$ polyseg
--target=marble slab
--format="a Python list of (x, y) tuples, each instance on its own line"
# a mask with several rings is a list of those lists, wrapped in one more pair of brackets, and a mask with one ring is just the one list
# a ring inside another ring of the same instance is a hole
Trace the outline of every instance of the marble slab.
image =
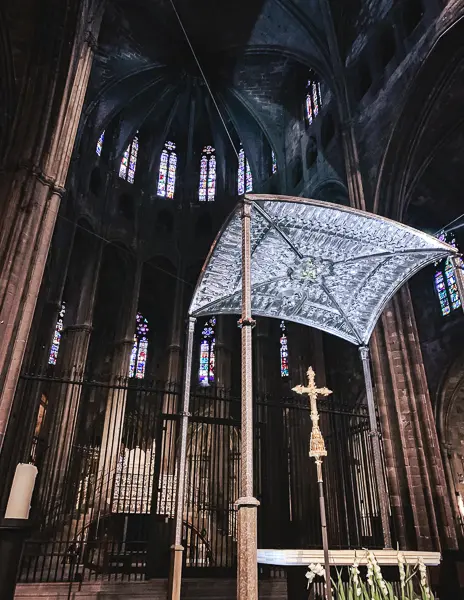
[[(312, 563), (323, 563), (324, 559), (322, 549), (313, 549), (309, 550), (299, 549), (258, 549), (258, 563), (285, 566), (306, 566)], [(367, 560), (367, 550), (329, 550), (329, 558), (330, 564), (340, 566), (353, 564), (356, 558), (359, 564), (366, 564)], [(420, 557), (426, 566), (435, 566), (440, 564), (441, 558), (440, 552), (400, 551), (408, 564), (415, 564)], [(397, 550), (374, 550), (372, 551), (380, 565), (387, 566), (392, 566), (397, 565)]]

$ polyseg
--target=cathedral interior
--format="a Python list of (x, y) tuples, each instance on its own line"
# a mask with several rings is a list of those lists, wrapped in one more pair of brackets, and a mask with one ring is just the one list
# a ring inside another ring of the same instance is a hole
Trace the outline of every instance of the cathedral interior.
[[(187, 312), (202, 266), (226, 217), (246, 192), (312, 198), (381, 215), (435, 236), (458, 248), (464, 248), (464, 0), (71, 0), (0, 2), (0, 512), (4, 516), (17, 463), (32, 463), (39, 469), (29, 516), (32, 524), (18, 571), (17, 598), (31, 598), (30, 586), (65, 599), (84, 582), (110, 582), (115, 595), (127, 585), (168, 580), (178, 478), (176, 457), (180, 424)], [(369, 343), (393, 549), (442, 552), (443, 564), (430, 575), (437, 599), (464, 599), (464, 317), (453, 265), (448, 258), (419, 272), (389, 300)], [(316, 469), (307, 452), (311, 425), (307, 400), (292, 393), (312, 364), (319, 384), (334, 391), (318, 403), (328, 455), (324, 462), (329, 545), (333, 549), (383, 548), (383, 541), (362, 365), (355, 345), (297, 323), (257, 317), (253, 335), (254, 493), (258, 501), (258, 548), (322, 548)], [(213, 580), (220, 598), (229, 598), (226, 586), (236, 575), (240, 450), (240, 332), (235, 315), (214, 315), (197, 320), (194, 341), (182, 524), (183, 576), (189, 581)], [(299, 600), (308, 597), (303, 569), (259, 567), (261, 598)], [(198, 598), (193, 583), (183, 597)]]

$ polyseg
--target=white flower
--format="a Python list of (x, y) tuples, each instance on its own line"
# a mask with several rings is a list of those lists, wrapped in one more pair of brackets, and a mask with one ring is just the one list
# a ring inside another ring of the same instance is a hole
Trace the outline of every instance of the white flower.
[(397, 558), (400, 577), (400, 582), (402, 590), (405, 586), (406, 577), (405, 566), (405, 559), (403, 554), (402, 553), (398, 553)]
[(325, 570), (323, 566), (319, 563), (312, 563), (308, 566), (308, 570), (306, 574), (306, 579), (307, 577), (308, 581), (307, 587), (309, 588), (310, 584), (312, 583), (316, 576), (324, 577), (325, 579)]

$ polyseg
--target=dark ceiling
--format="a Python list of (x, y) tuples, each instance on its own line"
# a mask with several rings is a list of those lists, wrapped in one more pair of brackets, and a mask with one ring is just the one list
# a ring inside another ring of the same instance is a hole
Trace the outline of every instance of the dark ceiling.
[[(297, 110), (295, 98), (303, 96), (308, 74), (313, 70), (320, 79), (327, 80), (330, 76), (318, 0), (195, 0), (172, 0), (206, 77), (236, 147), (242, 142), (251, 162), (260, 149), (253, 146), (263, 135), (278, 154), (283, 145), (285, 120)], [(104, 18), (87, 97), (83, 124), (91, 138), (96, 140), (101, 132), (117, 120), (122, 123), (117, 144), (117, 155), (121, 155), (130, 139), (138, 129), (148, 130), (153, 139), (153, 156), (157, 155), (166, 137), (176, 138), (178, 144), (186, 143), (187, 132), (192, 128), (196, 146), (209, 143), (233, 150), (199, 70), (170, 0), (112, 0)]]

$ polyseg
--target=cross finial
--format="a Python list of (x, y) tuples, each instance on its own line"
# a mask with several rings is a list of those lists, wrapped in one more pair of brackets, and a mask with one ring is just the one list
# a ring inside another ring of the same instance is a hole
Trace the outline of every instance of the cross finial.
[(318, 458), (321, 456), (326, 456), (327, 453), (321, 431), (318, 424), (319, 422), (319, 414), (317, 406), (317, 396), (327, 396), (333, 393), (327, 387), (317, 388), (315, 381), (315, 373), (312, 367), (309, 367), (307, 371), (308, 383), (306, 387), (301, 385), (295, 386), (292, 390), (299, 394), (306, 394), (309, 396), (311, 411), (311, 418), (313, 425), (311, 435), (309, 455)]

